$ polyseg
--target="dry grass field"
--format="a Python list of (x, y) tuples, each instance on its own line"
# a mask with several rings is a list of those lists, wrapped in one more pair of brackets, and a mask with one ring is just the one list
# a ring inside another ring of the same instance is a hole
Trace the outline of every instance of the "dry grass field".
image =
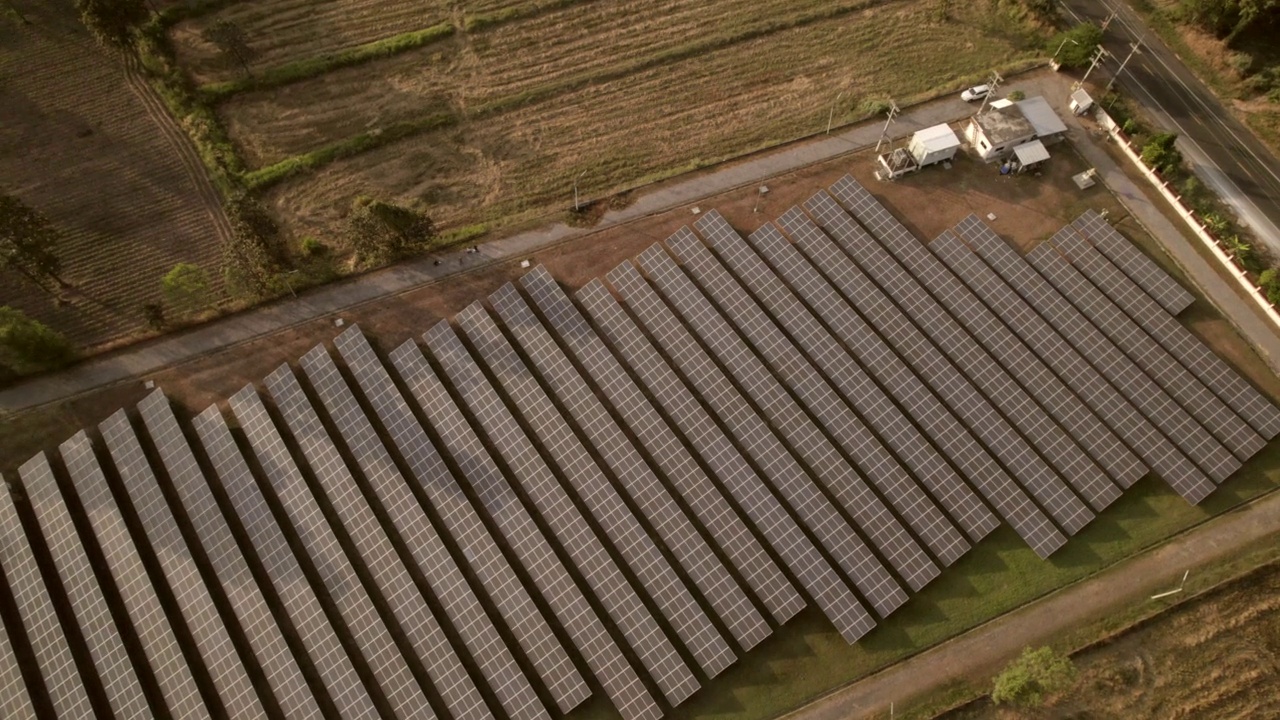
[(308, 16), (298, 14), (299, 0), (233, 3), (219, 12), (181, 22), (171, 31), (177, 52), (195, 79), (212, 82), (234, 79), (235, 71), (199, 41), (199, 30), (222, 17), (244, 26), (258, 73), (376, 40), (379, 34), (424, 29), (446, 18), (454, 33), (435, 42), (263, 91), (241, 91), (219, 101), (218, 111), (249, 169), (260, 171), (337, 144), (434, 117), (447, 118), (447, 125), (384, 143), (271, 184), (266, 197), (295, 238), (311, 235), (333, 244), (352, 198), (364, 193), (426, 210), (445, 228), (525, 221), (567, 209), (576, 177), (585, 198), (599, 198), (660, 178), (820, 131), (838, 97), (837, 122), (861, 116), (863, 103), (893, 97), (901, 102), (959, 88), (995, 68), (1017, 67), (1040, 55), (1042, 29), (1029, 20), (1014, 0), (950, 4), (949, 19), (941, 18), (939, 0), (710, 0), (543, 0), (532, 2), (493, 0), (453, 3), (324, 2)]
[(127, 74), (119, 59), (100, 50), (75, 18), (71, 0), (17, 2), (31, 21), (30, 26), (0, 18), (0, 97), (4, 109), (0, 127), (0, 186), (48, 216), (64, 234), (63, 276), (74, 288), (61, 303), (17, 277), (0, 273), (0, 305), (15, 306), (89, 348), (144, 330), (143, 304), (159, 300), (161, 276), (180, 261), (204, 265), (213, 279), (218, 276), (219, 241), (206, 196), (194, 184), (189, 157), (185, 165), (174, 139), (156, 119), (164, 119), (162, 106), (138, 91), (143, 81)]

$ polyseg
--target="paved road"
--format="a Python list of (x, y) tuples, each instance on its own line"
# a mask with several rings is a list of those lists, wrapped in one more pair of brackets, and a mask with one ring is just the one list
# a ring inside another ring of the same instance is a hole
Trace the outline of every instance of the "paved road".
[(1103, 45), (1113, 56), (1103, 61), (1103, 67), (1113, 73), (1129, 52), (1131, 41), (1141, 42), (1141, 52), (1129, 62), (1117, 82), (1155, 117), (1158, 123), (1179, 132), (1179, 147), (1205, 181), (1234, 207), (1240, 218), (1280, 258), (1280, 161), (1250, 132), (1143, 22), (1124, 0), (1064, 0), (1064, 7), (1078, 20), (1090, 20), (1099, 25), (1113, 11), (1118, 14), (1107, 30)]

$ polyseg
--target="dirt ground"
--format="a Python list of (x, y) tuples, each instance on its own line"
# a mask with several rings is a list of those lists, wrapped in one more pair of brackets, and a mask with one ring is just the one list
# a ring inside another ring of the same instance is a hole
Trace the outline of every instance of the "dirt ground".
[(1073, 689), (1035, 713), (996, 708), (987, 702), (943, 716), (938, 720), (979, 720), (1029, 717), (1046, 718), (1272, 718), (1280, 715), (1280, 564), (1272, 564), (1152, 619), (1100, 645), (1075, 655), (1079, 678)]

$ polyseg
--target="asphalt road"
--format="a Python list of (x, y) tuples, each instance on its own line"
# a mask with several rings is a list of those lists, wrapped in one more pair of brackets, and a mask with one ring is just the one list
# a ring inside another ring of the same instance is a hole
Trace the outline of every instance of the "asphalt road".
[(1140, 53), (1127, 64), (1117, 83), (1161, 123), (1179, 134), (1178, 146), (1206, 184), (1219, 193), (1236, 211), (1241, 221), (1250, 227), (1276, 258), (1280, 258), (1280, 161), (1249, 131), (1145, 24), (1133, 10), (1121, 0), (1064, 0), (1063, 5), (1070, 15), (1099, 24), (1113, 11), (1118, 15), (1105, 32), (1104, 47), (1111, 54), (1095, 72), (1107, 79), (1117, 70), (1135, 40), (1141, 43)]

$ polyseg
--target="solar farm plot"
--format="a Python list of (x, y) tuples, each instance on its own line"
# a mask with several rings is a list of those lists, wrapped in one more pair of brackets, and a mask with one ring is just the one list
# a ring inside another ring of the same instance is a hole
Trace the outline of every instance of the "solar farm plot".
[[(1217, 484), (1240, 466), (1236, 459), (1120, 350), (1025, 259), (997, 238), (977, 236), (971, 239), (979, 255), (1106, 378), (1154, 425)], [(1209, 493), (1202, 487), (1177, 488), (1190, 502), (1199, 502)]]
[(499, 531), (535, 581), (553, 612), (573, 638), (583, 656), (621, 714), (627, 720), (653, 720), (662, 712), (633, 668), (613, 640), (551, 548), (550, 544), (533, 521), (421, 352), (412, 341), (407, 341), (391, 354), (390, 360), (433, 425), (460, 468), (464, 480), (470, 484)]
[(291, 651), (221, 513), (192, 452), (162, 391), (158, 389), (139, 403), (138, 409), (167, 474), (170, 486), (174, 488), (226, 598), (282, 712), (291, 719), (301, 720), (321, 717), (320, 709)]
[[(846, 488), (844, 503), (860, 526), (885, 552), (905, 545), (904, 556), (889, 559), (910, 567), (906, 562), (917, 563), (923, 573), (916, 579), (925, 580), (928, 568), (937, 569), (905, 530), (870, 491), (838, 452), (714, 308), (706, 297), (659, 246), (654, 245), (636, 259), (658, 289), (731, 374), (741, 383), (743, 392), (751, 396), (800, 457), (805, 459), (828, 488)], [(881, 616), (886, 617), (909, 597), (865, 544), (859, 543), (843, 549), (838, 556), (854, 583)], [(852, 496), (868, 504), (850, 507)], [(860, 487), (847, 488), (856, 481)]]
[[(524, 652), (564, 713), (589, 697), (589, 689), (537, 606), (430, 440), (359, 327), (351, 327), (335, 340), (336, 348), (410, 471), (411, 489), (422, 505), (433, 509)], [(550, 570), (530, 572), (536, 589), (551, 602), (552, 609), (579, 647), (592, 647), (603, 630), (589, 609), (583, 612), (582, 600), (565, 594), (578, 591), (558, 584), (564, 577)], [(602, 681), (610, 695), (641, 717), (649, 702), (646, 695), (627, 694), (637, 681), (628, 666), (617, 665), (611, 640), (600, 649), (584, 655), (592, 671), (610, 678)]]
[[(557, 541), (673, 707), (697, 690), (698, 682), (632, 586), (530, 440), (445, 320), (423, 336), (454, 387), (510, 470), (510, 478), (522, 487)], [(606, 515), (598, 519), (611, 541), (621, 545), (617, 518)], [(509, 505), (521, 502), (504, 483), (502, 501)], [(630, 567), (642, 578), (655, 566), (636, 563)], [(669, 567), (653, 547), (654, 553), (640, 560)], [(667, 617), (675, 626), (681, 620), (702, 620), (714, 631), (703, 613), (691, 618)], [(696, 658), (700, 652), (719, 648), (689, 644)], [(613, 512), (628, 512), (620, 503), (609, 508)], [(715, 654), (706, 656), (712, 667), (718, 662)], [(651, 589), (651, 595), (660, 606), (659, 594)]]
[(1096, 483), (1098, 469), (1074, 441), (928, 290), (921, 276), (932, 277), (924, 271), (932, 267), (921, 244), (872, 196), (850, 176), (846, 176), (830, 188), (831, 194), (862, 224), (879, 243), (873, 251), (887, 251), (880, 281), (902, 308), (969, 377), (1024, 435), (1058, 474), (1047, 474), (1047, 481), (1037, 487), (1042, 504), (1072, 516), (1074, 523), (1064, 523), (1064, 529), (1074, 533), (1093, 515), (1074, 512), (1083, 506), (1070, 489), (1072, 479)]
[[(726, 294), (722, 307), (733, 307), (732, 320), (751, 337), (762, 338), (771, 350), (764, 354), (789, 384), (812, 383), (826, 402), (825, 413), (811, 407), (832, 434), (842, 439), (850, 453), (860, 452), (865, 459), (889, 454), (866, 430), (861, 449), (851, 445), (850, 430), (860, 423), (836, 396), (836, 392), (857, 410), (915, 476), (908, 475), (901, 465), (881, 462), (866, 471), (868, 476), (945, 567), (969, 550), (969, 542), (916, 483), (916, 478), (949, 480), (951, 489), (973, 494), (894, 403), (803, 306), (719, 214), (712, 210), (695, 225), (720, 257), (721, 261), (760, 302), (752, 301), (742, 289), (729, 280), (722, 285)], [(786, 328), (795, 344), (787, 344), (781, 328)], [(813, 364), (804, 358), (797, 346), (807, 352)], [(825, 382), (815, 366), (825, 375)]]
[[(13, 596), (26, 634), (36, 658), (39, 671), (58, 718), (89, 718), (93, 712), (70, 650), (19, 519), (14, 502), (4, 478), (0, 478), (0, 530), (0, 566)], [(0, 624), (0, 691), (5, 699), (6, 712), (11, 702), (13, 716), (22, 720), (36, 716), (9, 641)]]
[[(320, 488), (315, 495), (304, 487), (300, 476), (294, 476), (291, 485), (276, 484), (277, 493), (299, 527), (320, 518), (319, 500), (325, 497), (355, 549), (351, 562), (363, 564), (421, 664), (456, 720), (477, 720), (489, 716), (489, 711), (451, 645), (377, 519), (289, 366), (283, 365), (266, 378), (266, 386), (282, 417), (286, 430), (292, 435)], [(308, 528), (302, 534), (322, 536), (332, 527), (327, 524), (322, 528)], [(358, 579), (348, 575), (342, 582)], [(546, 717), (545, 711), (531, 717)]]
[[(845, 248), (872, 247), (875, 243), (829, 195), (820, 192), (805, 204), (830, 237), (796, 207), (786, 213), (777, 221), (827, 279), (920, 375), (956, 415), (1009, 470), (970, 455), (965, 466), (972, 481), (1036, 553), (1045, 558), (1065, 544), (1066, 537), (1008, 473), (1027, 485), (1052, 479), (1051, 471), (1013, 428), (960, 371), (890, 299), (832, 238)], [(890, 260), (884, 252), (859, 258), (874, 271)], [(1046, 509), (1053, 518), (1063, 524), (1073, 517), (1051, 506)]]
[[(1057, 269), (1067, 289), (1064, 293), (1107, 334), (1211, 432), (1243, 462), (1265, 446), (1265, 440), (1238, 415), (1134, 322), (1104, 293), (1087, 280), (1087, 276), (1073, 265)], [(1043, 254), (1056, 252), (1071, 262), (1077, 257), (1089, 258), (1089, 246), (1072, 228), (1068, 227), (1052, 237), (1052, 248), (1045, 244), (1036, 250)], [(1028, 256), (1034, 265), (1037, 261)]]
[[(208, 458), (234, 508), (234, 512), (321, 680), (341, 717), (378, 718), (379, 713), (323, 609), (250, 471), (217, 407), (212, 406), (194, 419), (193, 425)], [(183, 478), (171, 476), (177, 485), (188, 484), (183, 498), (190, 518), (214, 518), (213, 496), (205, 490), (195, 490), (201, 479), (193, 474)], [(230, 559), (223, 559), (224, 565), (231, 565)]]
[(1068, 253), (1072, 263), (1127, 314), (1265, 439), (1270, 439), (1280, 432), (1280, 410), (1267, 399), (1145, 293), (1098, 250), (1084, 242), (1072, 242)]
[[(764, 578), (768, 587), (787, 589), (787, 599), (796, 597), (789, 584), (662, 419), (545, 269), (537, 268), (520, 281), (563, 344), (602, 391), (604, 398), (597, 398), (581, 377), (572, 371), (567, 356), (551, 341), (551, 333), (539, 326), (517, 322), (516, 337), (530, 357), (544, 357), (542, 364), (557, 376), (545, 378), (584, 434), (588, 436), (672, 553), (744, 650), (770, 635), (768, 624), (692, 523), (601, 402), (606, 398), (649, 454), (657, 469), (684, 493), (700, 516), (720, 520), (737, 532), (730, 540), (722, 541), (731, 556), (744, 557), (748, 568)], [(534, 320), (526, 305), (512, 301), (508, 306), (511, 312)]]
[[(747, 238), (749, 243), (772, 267), (777, 276), (791, 288), (862, 363), (863, 367), (878, 379), (958, 469), (976, 478), (1003, 472), (976, 439), (934, 395), (923, 382), (814, 268), (773, 226), (764, 226)], [(915, 470), (917, 478), (926, 483), (957, 524), (976, 542), (1000, 525), (999, 519), (948, 465), (935, 468)]]
[[(844, 571), (854, 578), (858, 568), (848, 548), (861, 546), (865, 549), (857, 555), (869, 554), (861, 540), (761, 417), (751, 407), (695, 340), (689, 331), (662, 301), (630, 262), (625, 262), (609, 273), (608, 279), (678, 369), (738, 442), (742, 452), (749, 455), (800, 520)], [(840, 577), (814, 549), (820, 562), (811, 562), (809, 572), (799, 577), (821, 609), (850, 645), (874, 627), (874, 620)]]
[(1073, 224), (1088, 235), (1092, 243), (1128, 277), (1170, 314), (1176, 315), (1194, 302), (1194, 296), (1111, 226), (1102, 216), (1090, 209), (1084, 212)]
[(266, 714), (249, 677), (196, 565), (126, 414), (122, 409), (98, 426), (137, 517), (181, 612), (182, 616), (227, 713), (234, 718), (262, 718)]
[[(1026, 256), (1028, 261), (1123, 352), (1216, 439), (1211, 457), (1212, 467), (1203, 468), (1213, 477), (1229, 475), (1237, 466), (1265, 444), (1264, 440), (1183, 368), (1113, 304), (1059, 253), (1055, 245), (1042, 244)], [(1061, 235), (1073, 232), (1068, 228)]]
[[(697, 402), (691, 390), (683, 384), (599, 280), (594, 280), (577, 293), (578, 301), (590, 316), (592, 321), (658, 402), (722, 486), (728, 491), (746, 516), (804, 587), (814, 596), (823, 595), (840, 582), (826, 562), (724, 433)], [(768, 579), (751, 582), (760, 565), (739, 565), (740, 569), (780, 625), (804, 608), (805, 602), (784, 575), (777, 590), (766, 592)], [(820, 576), (824, 582), (808, 580)]]
[(116, 627), (64, 501), (60, 494), (56, 479), (45, 455), (41, 453), (28, 460), (18, 471), (60, 580), (113, 712), (118, 717), (148, 717), (151, 713), (142, 688), (121, 639), (121, 630)]
[(327, 413), (359, 467), (360, 474), (391, 521), (400, 540), (408, 547), (409, 560), (426, 581), (509, 717), (515, 720), (531, 720), (548, 716), (536, 694), (411, 491), (324, 346), (318, 346), (303, 356), (300, 362)]
[(178, 718), (209, 718), (208, 712), (190, 668), (142, 564), (138, 549), (130, 537), (123, 517), (112, 496), (87, 434), (82, 431), (60, 445), (60, 453), (116, 586), (170, 712)]
[(944, 236), (932, 244), (931, 249), (1049, 365), (1129, 446), (1174, 487), (1193, 494), (1211, 492), (1214, 486), (1211, 480), (1116, 390), (1100, 373), (993, 270), (958, 238), (964, 237), (974, 245), (986, 239), (1001, 242), (987, 227), (971, 215), (957, 227), (954, 236)]
[[(254, 387), (250, 384), (231, 397), (229, 403), (247, 438), (267, 482), (289, 519), (292, 531), (310, 558), (321, 585), (342, 618), (390, 708), (400, 718), (431, 718), (436, 717), (423, 690), (419, 684), (352, 565), (353, 560), (346, 556), (338, 539), (316, 502), (267, 410)], [(269, 386), (275, 378), (274, 374), (268, 378)]]

